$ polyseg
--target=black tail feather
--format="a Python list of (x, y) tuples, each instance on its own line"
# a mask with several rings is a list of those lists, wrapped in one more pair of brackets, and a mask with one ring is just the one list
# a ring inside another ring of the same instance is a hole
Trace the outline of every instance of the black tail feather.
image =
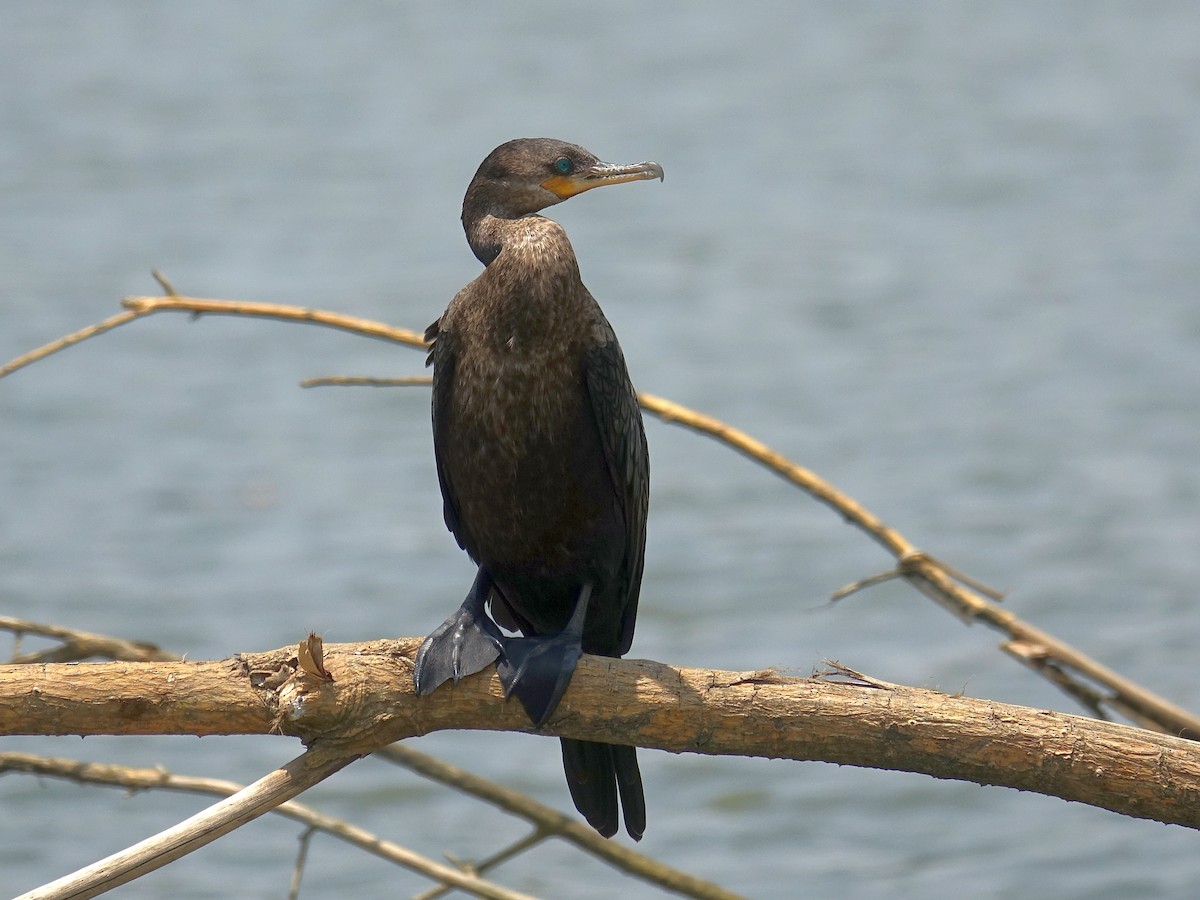
[(570, 792), (576, 808), (603, 837), (611, 837), (618, 829), (618, 793), (627, 831), (634, 840), (640, 840), (645, 830), (646, 818), (644, 795), (634, 747), (561, 739), (563, 763)]
[(646, 828), (646, 810), (640, 770), (638, 766), (635, 747), (623, 745), (609, 745), (618, 786), (626, 830), (634, 840), (640, 840)]

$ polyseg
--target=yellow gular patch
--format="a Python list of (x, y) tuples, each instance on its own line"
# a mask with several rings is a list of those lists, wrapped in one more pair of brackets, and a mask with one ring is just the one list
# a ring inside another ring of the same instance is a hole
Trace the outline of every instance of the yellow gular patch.
[(553, 193), (561, 199), (568, 198), (597, 185), (602, 182), (588, 182), (576, 177), (555, 175), (542, 182), (540, 186)]

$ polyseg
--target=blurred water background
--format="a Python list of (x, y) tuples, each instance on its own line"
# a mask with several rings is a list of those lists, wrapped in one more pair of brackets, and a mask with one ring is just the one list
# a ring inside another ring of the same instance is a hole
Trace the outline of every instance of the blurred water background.
[[(462, 192), (483, 155), (509, 137), (547, 135), (574, 141), (613, 161), (658, 160), (667, 181), (593, 193), (551, 211), (569, 230), (587, 283), (619, 332), (636, 385), (727, 419), (836, 483), (925, 549), (1008, 591), (1010, 609), (1184, 706), (1198, 709), (1200, 482), (1200, 8), (1194, 3), (524, 3), (30, 4), (0, 3), (0, 362), (113, 312), (121, 295), (158, 292), (147, 272), (159, 266), (183, 294), (323, 306), (420, 330), (478, 270), (457, 222)], [(0, 382), (0, 612), (150, 641), (199, 660), (289, 644), (311, 627), (333, 642), (426, 633), (460, 601), (473, 571), (442, 524), (424, 389), (298, 389), (310, 375), (421, 373), (420, 353), (313, 327), (162, 314), (67, 351)], [(1200, 874), (1195, 833), (1013, 791), (825, 765), (643, 753), (650, 825), (640, 850), (754, 897), (1192, 897)], [(717, 444), (649, 420), (653, 486), (648, 558), (634, 655), (685, 665), (806, 672), (830, 657), (887, 680), (1074, 712), (1071, 701), (997, 651), (995, 633), (964, 626), (904, 585), (885, 585), (829, 608), (831, 590), (888, 566), (886, 555), (828, 511)], [(0, 895), (27, 889), (123, 847), (207, 805), (201, 797), (138, 795), (12, 776), (0, 782)], [(309, 794), (311, 803), (429, 854), (484, 855), (523, 827), (379, 762), (362, 761)], [(299, 827), (265, 819), (122, 890), (126, 897), (285, 896)], [(300, 751), (285, 739), (5, 739), (0, 746), (249, 780)], [(570, 808), (554, 742), (524, 736), (450, 733), (412, 743), (561, 808)], [(510, 886), (552, 897), (661, 896), (554, 843), (498, 874)], [(321, 837), (310, 853), (303, 896), (407, 896), (420, 879)]]

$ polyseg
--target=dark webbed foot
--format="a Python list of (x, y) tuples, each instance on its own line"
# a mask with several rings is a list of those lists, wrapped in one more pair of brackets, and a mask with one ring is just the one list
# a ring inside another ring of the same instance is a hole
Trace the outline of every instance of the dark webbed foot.
[(485, 606), (491, 587), (491, 579), (481, 567), (462, 606), (423, 641), (416, 657), (413, 676), (417, 694), (421, 696), (428, 695), (450, 678), (456, 682), (485, 668), (500, 656), (503, 639), (499, 629), (486, 614)]
[(565, 629), (559, 635), (504, 639), (504, 655), (496, 667), (507, 697), (515, 694), (535, 725), (541, 726), (554, 711), (567, 687), (582, 653), (582, 638), (583, 626), (592, 585), (586, 583), (581, 591), (573, 614)]

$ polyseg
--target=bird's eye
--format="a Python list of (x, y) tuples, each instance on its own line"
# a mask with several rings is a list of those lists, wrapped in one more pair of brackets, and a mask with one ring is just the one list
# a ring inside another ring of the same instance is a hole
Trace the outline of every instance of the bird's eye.
[(571, 160), (566, 157), (559, 157), (553, 164), (556, 171), (561, 174), (567, 174), (571, 172), (574, 166)]

